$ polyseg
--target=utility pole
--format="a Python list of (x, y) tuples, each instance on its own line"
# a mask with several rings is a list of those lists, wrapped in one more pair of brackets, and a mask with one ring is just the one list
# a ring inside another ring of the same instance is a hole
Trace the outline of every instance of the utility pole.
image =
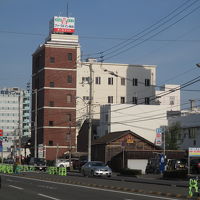
[(19, 163), (21, 166), (21, 137), (22, 139), (21, 130), (21, 112), (20, 108), (21, 98), (21, 90), (20, 93), (18, 97), (18, 113), (19, 119), (18, 126), (18, 130), (19, 144)]
[(34, 140), (35, 138), (34, 143), (34, 158), (37, 158), (37, 89), (34, 90), (35, 94), (35, 120), (34, 125), (35, 131), (35, 135)]
[(92, 103), (93, 99), (92, 92), (93, 88), (92, 87), (93, 82), (92, 75), (92, 63), (90, 63), (89, 68), (90, 72), (89, 87), (89, 103), (88, 101), (89, 107), (89, 111), (88, 115), (89, 119), (89, 123), (88, 138), (88, 161), (91, 161), (91, 143), (92, 127)]

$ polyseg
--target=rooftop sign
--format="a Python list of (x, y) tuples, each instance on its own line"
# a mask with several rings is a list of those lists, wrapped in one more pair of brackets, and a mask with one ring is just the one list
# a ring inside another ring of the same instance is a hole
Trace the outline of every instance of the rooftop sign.
[(71, 17), (62, 17), (54, 16), (52, 20), (50, 21), (49, 25), (49, 29), (50, 33), (74, 33), (75, 31), (75, 18)]

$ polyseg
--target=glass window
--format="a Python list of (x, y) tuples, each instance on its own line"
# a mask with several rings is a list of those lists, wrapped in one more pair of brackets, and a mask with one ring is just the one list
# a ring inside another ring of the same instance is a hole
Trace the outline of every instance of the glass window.
[(113, 96), (108, 96), (108, 103), (113, 103)]
[(113, 85), (113, 78), (111, 77), (109, 78), (108, 79), (108, 85)]
[(95, 80), (96, 85), (97, 84), (101, 84), (101, 77), (96, 77)]
[(149, 97), (145, 97), (145, 104), (148, 104), (146, 105), (150, 104), (150, 98)]
[(145, 79), (145, 86), (150, 86), (150, 79)]
[(49, 126), (53, 126), (54, 125), (53, 121), (49, 121)]
[(121, 104), (124, 104), (125, 102), (125, 97), (121, 97)]
[(138, 101), (137, 97), (132, 97), (132, 102), (133, 104), (137, 104), (138, 102)]
[(50, 57), (50, 63), (55, 63), (55, 57)]
[(73, 102), (72, 101), (72, 95), (68, 94), (67, 97), (67, 103)]
[(70, 122), (72, 119), (71, 114), (67, 114), (66, 117), (67, 122)]
[(68, 53), (68, 61), (72, 61), (72, 53)]
[(50, 107), (54, 107), (54, 101), (50, 101), (49, 104)]
[(121, 78), (121, 85), (125, 85), (125, 78)]
[(54, 82), (50, 82), (50, 87), (54, 87)]
[(133, 78), (133, 86), (138, 86), (138, 79), (137, 78)]
[(73, 76), (69, 75), (67, 77), (67, 83), (72, 83), (72, 77)]
[(49, 140), (49, 146), (53, 146), (53, 141), (51, 140)]

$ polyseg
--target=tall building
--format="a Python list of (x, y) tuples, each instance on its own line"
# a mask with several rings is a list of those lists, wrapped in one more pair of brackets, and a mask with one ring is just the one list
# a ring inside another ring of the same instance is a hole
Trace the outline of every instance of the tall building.
[(20, 89), (21, 88), (4, 88), (0, 90), (0, 129), (3, 130), (3, 156), (5, 157), (9, 157), (13, 156), (14, 151), (14, 146), (18, 145), (19, 136), (23, 137), (24, 136), (30, 136), (30, 95), (29, 91)]
[[(69, 153), (76, 150), (76, 81), (77, 59), (80, 58), (80, 47), (77, 35), (71, 35), (74, 31), (73, 26), (73, 18), (55, 17), (50, 24), (50, 32), (44, 44), (40, 45), (37, 50), (33, 54), (32, 77), (32, 88), (33, 92), (32, 101), (32, 140), (35, 144), (34, 145), (38, 151), (35, 156), (46, 158), (48, 160), (53, 160), (57, 157), (61, 156), (65, 153)], [(68, 24), (71, 23), (68, 30), (62, 27), (68, 26)]]

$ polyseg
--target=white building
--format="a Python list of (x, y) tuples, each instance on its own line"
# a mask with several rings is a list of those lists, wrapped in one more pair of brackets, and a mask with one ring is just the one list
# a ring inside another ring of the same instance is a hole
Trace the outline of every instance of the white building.
[(175, 125), (177, 122), (180, 126), (181, 130), (178, 140), (179, 138), (179, 148), (182, 149), (187, 149), (190, 147), (200, 147), (200, 113), (197, 109), (196, 111), (184, 111), (181, 116), (173, 117), (174, 118), (169, 118), (169, 127)]
[(142, 105), (122, 104), (120, 105), (105, 105), (101, 107), (101, 113), (100, 126), (98, 130), (98, 136), (100, 137), (110, 132), (121, 131), (126, 130), (130, 130), (153, 143), (155, 142), (156, 134), (156, 129), (159, 128), (164, 127), (168, 125), (167, 114), (167, 112), (169, 108), (169, 106), (163, 105)]
[(4, 157), (12, 156), (11, 155), (11, 151), (13, 151), (12, 146), (16, 145), (16, 141), (17, 141), (19, 137), (19, 133), (22, 136), (30, 136), (30, 94), (28, 91), (22, 90), (18, 88), (5, 88), (0, 90), (0, 129), (3, 130), (3, 144), (2, 142), (3, 149), (3, 153)]
[(78, 66), (77, 71), (77, 120), (81, 123), (85, 119), (87, 115), (89, 95), (89, 91), (90, 71), (89, 66), (91, 63), (92, 71), (92, 81), (93, 111), (93, 118), (98, 119), (100, 118), (100, 106), (107, 104), (128, 104), (155, 104), (150, 98), (151, 97), (155, 98), (156, 69), (156, 65), (132, 65), (126, 64), (106, 63), (96, 62), (95, 60), (89, 59), (88, 62), (83, 62)]
[(172, 107), (168, 110), (176, 111), (180, 111), (180, 85), (173, 85), (165, 84), (164, 86), (160, 87), (160, 90), (158, 91), (156, 91), (156, 96), (160, 98), (157, 98), (157, 103), (161, 105), (167, 105)]

